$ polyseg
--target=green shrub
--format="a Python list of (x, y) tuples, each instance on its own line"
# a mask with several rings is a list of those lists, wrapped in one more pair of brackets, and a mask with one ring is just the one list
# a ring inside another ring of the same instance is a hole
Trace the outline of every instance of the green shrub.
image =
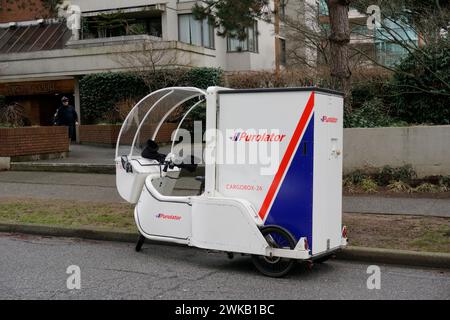
[(393, 176), (393, 180), (398, 180), (410, 184), (414, 181), (413, 180), (417, 178), (417, 175), (415, 171), (412, 167), (411, 165), (405, 165), (401, 167), (399, 167), (394, 169)]
[(358, 169), (346, 175), (344, 179), (345, 181), (346, 179), (347, 183), (350, 183), (354, 185), (359, 185), (364, 179), (368, 178), (368, 174), (364, 173), (362, 170)]
[(128, 97), (144, 97), (149, 91), (143, 80), (135, 74), (127, 73), (100, 73), (85, 76), (80, 81), (81, 114), (82, 114), (84, 123), (95, 123), (102, 119), (104, 115), (111, 111), (117, 102)]
[(439, 187), (433, 184), (429, 183), (424, 183), (412, 190), (415, 192), (431, 193), (435, 193), (440, 191)]
[(439, 183), (441, 185), (443, 185), (450, 188), (450, 176), (442, 176), (441, 178), (440, 176)]
[(154, 72), (143, 72), (138, 74), (139, 77), (143, 79), (148, 88), (152, 91), (167, 87), (178, 86), (190, 86), (205, 89), (210, 86), (223, 85), (223, 71), (218, 68), (194, 68), (190, 69), (184, 68), (175, 68), (173, 69), (165, 69), (157, 70)]
[(356, 110), (362, 107), (365, 103), (374, 99), (381, 99), (384, 106), (390, 107), (390, 99), (385, 95), (389, 87), (389, 81), (392, 73), (380, 68), (375, 68), (373, 69), (364, 69), (354, 70), (352, 73), (352, 89), (351, 93), (352, 103), (352, 108)]
[(439, 186), (442, 192), (445, 192), (450, 191), (450, 176), (443, 176), (439, 178)]
[(222, 85), (223, 79), (223, 70), (215, 68), (203, 68), (183, 69), (180, 68), (176, 69), (158, 70), (154, 72), (130, 73), (101, 73), (84, 76), (80, 81), (81, 115), (82, 113), (84, 123), (97, 123), (101, 121), (109, 122), (112, 119), (116, 120), (117, 105), (125, 101), (136, 101), (153, 91), (166, 87), (179, 86), (191, 86), (205, 89), (209, 86)]
[(450, 86), (450, 43), (447, 38), (441, 41), (432, 45), (428, 45), (408, 56), (399, 64), (391, 82), (391, 91), (393, 104), (396, 115), (401, 119), (410, 123), (450, 124), (450, 110), (449, 106)]
[(394, 170), (392, 167), (388, 166), (384, 166), (379, 172), (376, 176), (377, 183), (382, 186), (386, 186), (387, 185), (392, 181), (396, 181), (394, 178)]
[(348, 128), (353, 127), (375, 127), (396, 126), (400, 124), (398, 121), (390, 116), (388, 111), (384, 105), (381, 99), (377, 98), (372, 98), (374, 99), (364, 102), (360, 108), (354, 110), (349, 113), (346, 109), (344, 116), (344, 127)]
[(387, 187), (388, 190), (392, 192), (401, 193), (408, 192), (412, 192), (412, 189), (410, 185), (402, 181), (392, 181)]
[(364, 192), (371, 193), (375, 193), (377, 192), (377, 188), (378, 186), (376, 182), (370, 178), (366, 178), (361, 181), (361, 187)]
[(411, 184), (416, 177), (417, 179), (417, 174), (411, 165), (403, 165), (405, 166), (393, 168), (389, 166), (385, 166), (377, 173), (374, 176), (375, 179), (380, 186), (385, 186), (394, 181), (399, 181), (403, 182), (407, 184)]
[(188, 85), (191, 86), (203, 89), (207, 89), (210, 86), (222, 86), (224, 81), (223, 76), (223, 71), (218, 68), (193, 68), (188, 71), (185, 76), (185, 80)]

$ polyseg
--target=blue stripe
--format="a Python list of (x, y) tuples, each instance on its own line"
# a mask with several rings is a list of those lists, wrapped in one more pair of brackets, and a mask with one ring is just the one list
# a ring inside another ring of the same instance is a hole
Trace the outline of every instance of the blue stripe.
[(313, 114), (298, 147), (293, 159), (271, 208), (265, 223), (267, 225), (277, 225), (283, 227), (292, 233), (298, 242), (300, 237), (307, 237), (310, 248), (312, 251), (312, 214), (313, 210), (312, 206), (313, 194), (313, 153), (314, 131), (314, 114)]

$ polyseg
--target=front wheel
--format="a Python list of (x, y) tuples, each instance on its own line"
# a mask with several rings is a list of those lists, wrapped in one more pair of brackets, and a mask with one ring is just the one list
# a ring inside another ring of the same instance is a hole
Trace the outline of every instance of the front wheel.
[[(283, 277), (291, 270), (295, 263), (294, 259), (253, 255), (252, 258), (253, 263), (258, 270), (264, 275), (272, 277)], [(279, 226), (269, 225), (260, 228), (262, 234), (268, 243), (270, 247), (276, 248), (291, 249), (295, 249), (295, 240), (289, 231)]]

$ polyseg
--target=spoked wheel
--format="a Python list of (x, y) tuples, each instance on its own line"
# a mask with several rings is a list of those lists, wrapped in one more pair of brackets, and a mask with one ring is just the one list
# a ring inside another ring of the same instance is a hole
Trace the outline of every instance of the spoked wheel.
[[(296, 261), (293, 259), (278, 257), (272, 257), (253, 255), (252, 260), (256, 268), (264, 275), (272, 277), (284, 277), (292, 268)], [(288, 230), (278, 226), (265, 226), (260, 228), (262, 234), (272, 248), (276, 248), (295, 249), (295, 239)]]

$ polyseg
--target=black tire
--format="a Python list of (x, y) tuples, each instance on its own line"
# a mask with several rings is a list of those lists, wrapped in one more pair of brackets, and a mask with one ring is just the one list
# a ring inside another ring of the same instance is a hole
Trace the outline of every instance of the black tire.
[[(283, 277), (290, 271), (295, 264), (296, 260), (292, 259), (277, 257), (272, 257), (252, 255), (252, 261), (256, 268), (263, 274), (270, 277)], [(262, 234), (266, 239), (271, 247), (278, 248), (287, 248), (294, 249), (296, 244), (295, 239), (289, 231), (281, 227), (273, 225), (265, 226), (260, 228)]]
[(143, 245), (145, 241), (145, 237), (141, 235), (140, 235), (136, 244), (135, 250), (136, 252), (140, 252)]

